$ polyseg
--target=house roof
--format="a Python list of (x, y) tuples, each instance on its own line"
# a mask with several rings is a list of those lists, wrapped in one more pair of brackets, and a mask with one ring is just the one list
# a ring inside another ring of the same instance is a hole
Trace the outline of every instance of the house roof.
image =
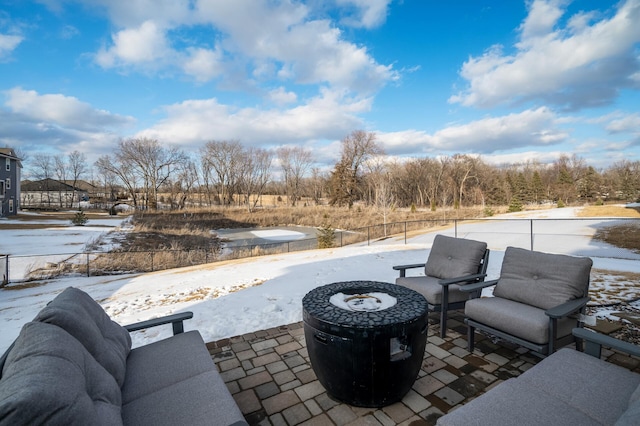
[(64, 182), (49, 178), (36, 181), (25, 181), (21, 182), (21, 191), (26, 192), (49, 191), (73, 191), (84, 192), (88, 191), (77, 186), (75, 187)]
[(19, 167), (22, 167), (21, 161), (19, 157), (18, 157), (13, 149), (8, 147), (3, 147), (5, 148), (0, 148), (0, 157), (9, 158), (17, 161)]

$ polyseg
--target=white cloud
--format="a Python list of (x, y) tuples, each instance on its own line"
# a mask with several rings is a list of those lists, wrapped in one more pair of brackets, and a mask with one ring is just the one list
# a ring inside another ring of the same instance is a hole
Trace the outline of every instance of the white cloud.
[(110, 113), (107, 111), (95, 109), (90, 105), (75, 98), (57, 94), (49, 94), (41, 95), (34, 91), (17, 87), (4, 92), (6, 97), (5, 106), (12, 111), (37, 122), (42, 122), (46, 126), (61, 126), (84, 130), (100, 130), (105, 128), (126, 126), (133, 124), (133, 118)]
[[(153, 72), (163, 69), (179, 70), (201, 82), (208, 81), (220, 77), (224, 79), (238, 79), (237, 73), (230, 70), (243, 69), (256, 78), (256, 82), (277, 78), (299, 84), (328, 84), (338, 89), (346, 89), (366, 96), (399, 76), (392, 66), (379, 64), (364, 47), (345, 40), (343, 33), (328, 20), (314, 19), (306, 5), (298, 3), (245, 0), (230, 2), (216, 0), (182, 1), (171, 7), (166, 0), (150, 6), (151, 0), (133, 0), (126, 20), (122, 1), (109, 2), (100, 0), (115, 23), (126, 24), (124, 28), (113, 34), (111, 42), (96, 54), (96, 62), (103, 67), (121, 67)], [(372, 26), (386, 15), (388, 0), (365, 2), (358, 0), (349, 0), (345, 3), (355, 4), (362, 13), (363, 25)], [(199, 24), (205, 30), (200, 34), (180, 38), (175, 34)], [(146, 15), (142, 12), (147, 6), (150, 10)]]
[(218, 50), (212, 50), (201, 48), (191, 48), (187, 48), (186, 57), (182, 62), (182, 68), (186, 74), (194, 77), (197, 81), (204, 82), (208, 81), (219, 76), (224, 72), (223, 57), (223, 53)]
[(336, 0), (336, 3), (341, 6), (352, 6), (356, 8), (356, 16), (351, 16), (343, 19), (343, 22), (356, 27), (373, 28), (380, 26), (385, 22), (391, 0)]
[(606, 126), (606, 130), (612, 133), (617, 133), (628, 132), (638, 134), (640, 134), (640, 114), (636, 113), (627, 115), (621, 118), (611, 120), (609, 124)]
[(0, 34), (0, 60), (10, 55), (13, 51), (24, 39), (22, 36), (14, 35)]
[(199, 146), (204, 142), (213, 139), (222, 140), (237, 139), (248, 145), (279, 145), (289, 143), (300, 143), (318, 139), (340, 139), (353, 130), (362, 126), (362, 121), (355, 115), (369, 109), (372, 99), (349, 99), (342, 93), (324, 89), (321, 94), (304, 104), (285, 109), (275, 109), (263, 110), (255, 108), (235, 108), (219, 103), (216, 99), (190, 100), (164, 107), (167, 117), (154, 126), (139, 133), (139, 136), (151, 137), (163, 141), (185, 145)]
[(431, 135), (424, 132), (413, 130), (389, 133), (380, 133), (378, 138), (388, 152), (393, 154), (412, 153), (418, 150), (430, 153), (462, 153), (466, 152), (485, 153), (492, 153), (504, 150), (515, 149), (531, 146), (547, 146), (561, 143), (568, 138), (568, 134), (558, 128), (555, 114), (547, 108), (542, 107), (534, 110), (528, 110), (499, 117), (491, 117), (478, 120), (466, 124), (449, 126)]
[(136, 65), (143, 64), (154, 68), (158, 66), (160, 62), (164, 62), (171, 53), (165, 38), (164, 30), (151, 21), (146, 21), (139, 26), (140, 27), (127, 29), (118, 32), (112, 36), (113, 45), (108, 48), (102, 48), (96, 55), (96, 62), (103, 67), (107, 68), (120, 65)]
[(289, 104), (293, 103), (297, 101), (297, 96), (295, 92), (287, 91), (283, 86), (278, 88), (270, 91), (269, 93), (269, 97), (271, 101), (278, 105), (282, 105)]
[(529, 14), (520, 28), (520, 40), (515, 47), (515, 54), (506, 54), (501, 46), (493, 46), (480, 57), (473, 57), (463, 64), (460, 74), (469, 84), (467, 89), (451, 97), (449, 102), (459, 102), (466, 106), (490, 107), (504, 103), (511, 104), (533, 100), (539, 100), (568, 109), (576, 109), (610, 103), (622, 88), (638, 86), (633, 80), (640, 67), (640, 61), (635, 50), (640, 38), (640, 0), (628, 0), (622, 3), (611, 18), (590, 22), (596, 15), (583, 13), (571, 18), (566, 28), (557, 28), (564, 2), (549, 0), (535, 0), (530, 5)]

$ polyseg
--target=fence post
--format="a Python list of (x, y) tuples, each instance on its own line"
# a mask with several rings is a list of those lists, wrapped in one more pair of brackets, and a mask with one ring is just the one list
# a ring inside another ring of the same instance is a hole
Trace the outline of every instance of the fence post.
[(407, 223), (405, 220), (404, 225), (404, 242), (406, 246), (407, 243)]
[(86, 255), (86, 271), (87, 277), (90, 277), (90, 259), (89, 252), (87, 252)]
[(3, 275), (3, 279), (0, 287), (2, 287), (8, 284), (9, 282), (9, 254), (5, 255), (5, 272)]
[(154, 251), (150, 252), (151, 262), (151, 272), (154, 272), (154, 252), (152, 252)]
[(370, 226), (368, 226), (367, 229), (367, 242), (369, 246), (370, 244)]
[(340, 235), (340, 247), (343, 247), (343, 233), (341, 230)]
[(457, 238), (457, 233), (458, 219), (454, 219), (454, 237)]
[(534, 248), (534, 244), (533, 227), (533, 219), (530, 219), (530, 248), (532, 252)]

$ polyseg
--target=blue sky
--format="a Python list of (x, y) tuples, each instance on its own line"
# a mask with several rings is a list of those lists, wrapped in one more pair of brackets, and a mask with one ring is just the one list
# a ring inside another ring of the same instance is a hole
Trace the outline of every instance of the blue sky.
[(247, 146), (270, 148), (291, 144), (310, 148), (319, 165), (333, 166), (339, 156), (341, 139), (358, 128), (374, 132), (388, 155), (401, 158), (475, 153), (491, 164), (516, 163), (530, 160), (548, 164), (562, 154), (577, 155), (596, 168), (605, 168), (621, 160), (640, 161), (640, 0), (538, 0), (498, 2), (494, 0), (331, 0), (285, 1), (267, 0), (0, 0), (0, 146), (12, 146), (29, 157), (38, 152), (64, 155), (77, 149), (92, 162), (100, 155), (111, 153), (121, 138), (150, 137), (194, 154), (209, 140), (238, 140)]

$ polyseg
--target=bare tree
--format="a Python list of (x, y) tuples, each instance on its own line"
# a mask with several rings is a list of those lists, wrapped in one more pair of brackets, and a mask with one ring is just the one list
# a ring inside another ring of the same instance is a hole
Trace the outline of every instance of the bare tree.
[(375, 134), (360, 130), (356, 130), (342, 140), (342, 148), (341, 157), (332, 174), (332, 194), (331, 205), (339, 204), (338, 205), (346, 204), (351, 207), (361, 194), (362, 190), (359, 185), (361, 182), (361, 175), (363, 166), (367, 160), (375, 156), (384, 154), (383, 149), (377, 144)]
[(140, 175), (143, 181), (146, 207), (156, 210), (158, 201), (158, 190), (169, 178), (173, 172), (179, 168), (187, 159), (186, 155), (175, 147), (171, 148), (163, 148), (158, 141), (154, 139), (143, 138), (133, 139), (121, 140), (118, 145), (116, 156), (121, 164), (126, 164), (131, 167), (134, 171)]
[(34, 155), (33, 162), (33, 171), (36, 178), (43, 181), (45, 186), (41, 194), (41, 198), (40, 203), (44, 204), (45, 200), (43, 198), (45, 193), (47, 197), (46, 202), (50, 206), (49, 189), (49, 181), (52, 177), (54, 168), (52, 158), (49, 154), (42, 153), (38, 153)]
[(139, 176), (135, 171), (131, 163), (118, 161), (114, 162), (108, 155), (103, 155), (96, 161), (95, 165), (101, 175), (106, 179), (109, 177), (117, 177), (126, 188), (133, 203), (134, 207), (138, 207), (138, 198)]
[(474, 173), (477, 161), (477, 158), (464, 154), (457, 154), (452, 157), (450, 172), (451, 179), (455, 185), (457, 196), (454, 202), (455, 209), (463, 206), (463, 200), (467, 183), (471, 179), (477, 179)]
[(239, 177), (241, 170), (241, 163), (243, 148), (239, 141), (235, 140), (233, 141), (210, 141), (206, 143), (203, 152), (203, 161), (207, 161), (207, 166), (212, 172), (209, 177), (215, 177), (221, 204), (226, 205), (231, 204), (233, 197), (233, 191), (237, 186)]
[[(242, 169), (241, 175), (239, 182), (249, 213), (253, 211), (261, 197), (270, 178), (270, 171), (273, 158), (273, 154), (267, 150), (256, 148), (250, 148), (243, 152)], [(254, 197), (253, 202), (250, 198)]]
[(303, 178), (312, 165), (312, 156), (310, 151), (301, 147), (296, 146), (294, 147), (282, 147), (277, 150), (278, 158), (283, 171), (286, 194), (290, 204), (294, 207), (301, 196)]
[(65, 159), (60, 155), (54, 155), (54, 167), (57, 179), (61, 184), (58, 185), (58, 193), (59, 207), (70, 207), (68, 202), (63, 206), (63, 202), (62, 189), (63, 185), (66, 185), (67, 177), (67, 165)]
[(79, 181), (86, 172), (87, 171), (86, 160), (86, 155), (76, 150), (69, 154), (68, 161), (68, 167), (74, 190), (73, 195), (71, 202), (73, 204), (76, 193), (75, 189)]

